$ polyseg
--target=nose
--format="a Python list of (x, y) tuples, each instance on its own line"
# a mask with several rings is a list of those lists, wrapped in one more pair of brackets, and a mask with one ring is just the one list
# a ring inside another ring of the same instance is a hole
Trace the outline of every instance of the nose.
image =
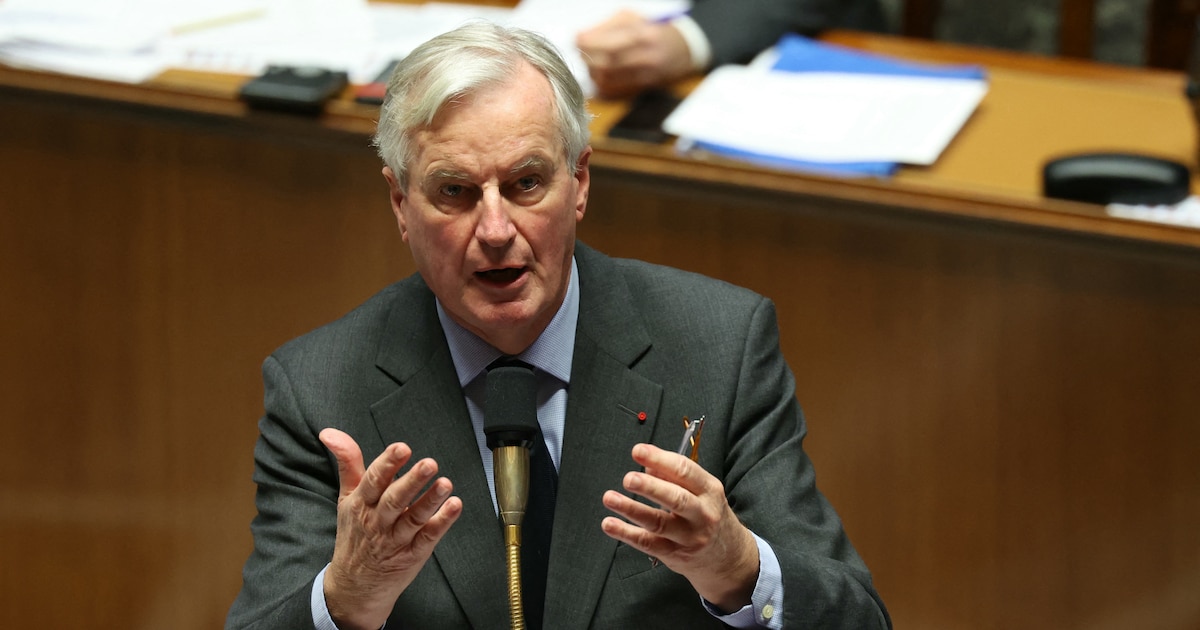
[(510, 209), (506, 200), (494, 189), (487, 189), (480, 198), (481, 215), (476, 227), (476, 239), (491, 247), (503, 247), (513, 240), (516, 234), (516, 228), (511, 219)]

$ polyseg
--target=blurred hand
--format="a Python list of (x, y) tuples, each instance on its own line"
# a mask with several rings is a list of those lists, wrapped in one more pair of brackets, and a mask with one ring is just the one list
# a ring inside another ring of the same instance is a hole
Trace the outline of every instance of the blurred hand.
[(665, 85), (693, 72), (690, 52), (682, 35), (671, 25), (649, 21), (635, 12), (623, 10), (608, 20), (577, 35), (576, 44), (583, 54), (591, 77), (596, 84), (598, 93), (601, 97), (616, 97), (632, 95), (649, 87)]
[(688, 579), (699, 595), (726, 613), (733, 612), (749, 604), (759, 571), (758, 549), (753, 535), (738, 519), (728, 504), (722, 483), (689, 458), (646, 444), (637, 444), (632, 451), (634, 461), (644, 467), (644, 472), (628, 472), (622, 484), (626, 490), (649, 500), (662, 508), (652, 507), (613, 490), (604, 493), (603, 502), (605, 506), (625, 519), (606, 517), (600, 525), (606, 534), (659, 560), (667, 567)]
[(403, 443), (390, 444), (365, 471), (360, 448), (348, 434), (334, 429), (324, 429), (318, 437), (337, 459), (340, 485), (335, 546), (332, 561), (325, 575), (323, 587), (330, 615), (341, 630), (360, 628), (376, 630), (384, 624), (398, 597), (413, 580), (429, 558), (434, 548), (462, 512), (461, 499), (449, 496), (453, 485), (447, 478), (437, 478), (424, 493), (417, 493), (437, 475), (437, 463), (431, 459), (423, 459), (397, 479), (396, 474), (411, 459), (411, 449)]

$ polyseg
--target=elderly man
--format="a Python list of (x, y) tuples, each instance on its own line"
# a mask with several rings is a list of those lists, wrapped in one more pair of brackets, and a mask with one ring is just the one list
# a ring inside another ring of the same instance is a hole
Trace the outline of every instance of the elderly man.
[[(533, 365), (542, 455), (558, 480), (543, 576), (522, 576), (545, 587), (525, 604), (531, 628), (825, 627), (868, 628), (890, 625), (884, 608), (833, 510), (815, 488), (812, 467), (800, 445), (806, 431), (789, 370), (782, 359), (771, 301), (713, 279), (635, 261), (613, 259), (576, 242), (576, 225), (585, 215), (589, 189), (588, 113), (582, 92), (557, 52), (537, 34), (476, 22), (419, 46), (393, 73), (376, 136), (396, 220), (420, 273), (385, 289), (345, 317), (281, 347), (264, 363), (265, 411), (255, 452), (258, 514), (253, 523), (255, 548), (244, 569), (244, 585), (227, 618), (229, 628), (509, 628), (504, 544), (493, 496), (492, 455), (483, 432), (489, 363), (505, 356)], [(707, 417), (694, 459), (677, 453), (684, 415)]]

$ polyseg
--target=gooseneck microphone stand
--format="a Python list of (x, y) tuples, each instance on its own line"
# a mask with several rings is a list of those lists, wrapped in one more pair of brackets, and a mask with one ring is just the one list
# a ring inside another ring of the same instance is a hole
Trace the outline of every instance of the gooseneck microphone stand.
[(521, 583), (521, 528), (528, 497), (529, 459), (529, 450), (527, 446), (499, 446), (492, 449), (496, 484), (496, 494), (500, 512), (500, 519), (503, 526), (507, 563), (507, 586), (512, 630), (525, 630), (525, 622)]
[(528, 366), (502, 366), (488, 369), (484, 427), (488, 447), (492, 450), (496, 497), (500, 520), (503, 526), (508, 570), (507, 589), (510, 608), (511, 627), (515, 630), (525, 630), (526, 625), (521, 591), (521, 528), (529, 494), (530, 448), (537, 430), (536, 403), (537, 387), (536, 378)]

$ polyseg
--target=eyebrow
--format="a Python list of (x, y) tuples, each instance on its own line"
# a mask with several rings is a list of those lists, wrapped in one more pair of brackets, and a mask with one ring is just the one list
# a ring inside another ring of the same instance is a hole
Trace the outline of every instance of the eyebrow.
[(510, 175), (529, 170), (552, 170), (556, 167), (549, 161), (540, 156), (535, 155), (527, 158), (510, 169)]
[[(551, 161), (537, 155), (528, 157), (508, 170), (508, 175), (513, 176), (519, 173), (531, 170), (549, 170), (553, 171), (556, 167)], [(450, 168), (444, 168), (432, 171), (422, 178), (426, 181), (459, 181), (468, 182), (472, 181), (470, 176), (463, 171)]]
[(423, 179), (427, 181), (434, 180), (456, 180), (469, 181), (470, 179), (466, 173), (461, 171), (449, 169), (437, 169), (427, 174)]

